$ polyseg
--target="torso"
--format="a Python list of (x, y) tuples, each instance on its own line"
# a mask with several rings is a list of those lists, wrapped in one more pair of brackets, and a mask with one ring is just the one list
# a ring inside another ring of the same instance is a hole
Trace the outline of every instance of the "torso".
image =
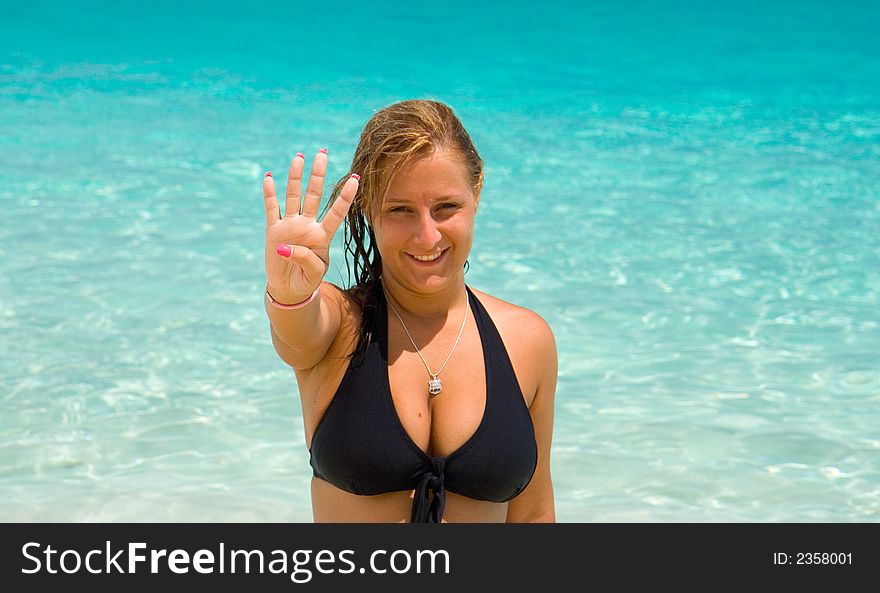
[[(443, 392), (429, 402), (427, 391), (428, 372), (396, 318), (388, 311), (388, 375), (394, 407), (401, 423), (413, 442), (430, 456), (447, 456), (457, 449), (475, 433), (483, 417), (486, 403), (485, 359), (479, 334), (471, 315), (451, 358), (442, 373)], [(310, 447), (315, 430), (343, 379), (350, 360), (349, 355), (356, 343), (361, 314), (351, 301), (345, 300), (341, 329), (323, 360), (309, 371), (296, 371), (302, 401), (306, 443)], [(313, 477), (311, 490), (314, 519), (318, 522), (406, 522), (410, 519), (413, 491), (401, 491), (369, 496), (360, 496), (344, 491), (317, 477)], [(536, 392), (538, 379), (538, 361), (526, 355), (523, 317), (532, 314), (526, 310), (472, 289), (493, 320), (505, 345), (526, 404), (530, 405)], [(508, 504), (477, 500), (448, 492), (443, 520), (451, 522), (504, 522)], [(441, 337), (422, 348), (419, 334), (411, 328), (415, 340), (432, 369), (437, 370), (449, 353), (460, 328), (461, 318), (450, 316), (437, 334)], [(428, 334), (420, 334), (427, 341)]]

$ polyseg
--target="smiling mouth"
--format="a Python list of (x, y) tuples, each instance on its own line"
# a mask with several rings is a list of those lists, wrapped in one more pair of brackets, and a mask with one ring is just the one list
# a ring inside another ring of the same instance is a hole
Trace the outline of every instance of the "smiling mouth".
[(407, 254), (412, 258), (420, 262), (424, 262), (429, 263), (435, 261), (444, 255), (449, 248), (437, 251), (431, 254), (421, 255)]

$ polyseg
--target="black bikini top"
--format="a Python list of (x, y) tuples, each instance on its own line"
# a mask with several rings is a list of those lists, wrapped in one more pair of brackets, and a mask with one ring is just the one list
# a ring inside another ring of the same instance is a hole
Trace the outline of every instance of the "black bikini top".
[(309, 451), (314, 475), (345, 491), (359, 495), (372, 495), (415, 489), (411, 522), (439, 523), (443, 515), (446, 490), (475, 499), (496, 502), (507, 502), (525, 489), (533, 476), (537, 463), (537, 447), (532, 421), (507, 352), (497, 329), (483, 306), (467, 287), (470, 303), (480, 336), (485, 360), (486, 400), (483, 417), (475, 433), (460, 447), (447, 457), (431, 456), (418, 447), (405, 430), (394, 407), (388, 376), (387, 311), (383, 293), (380, 297), (374, 334), (360, 365), (350, 364), (338, 389), (315, 430)]

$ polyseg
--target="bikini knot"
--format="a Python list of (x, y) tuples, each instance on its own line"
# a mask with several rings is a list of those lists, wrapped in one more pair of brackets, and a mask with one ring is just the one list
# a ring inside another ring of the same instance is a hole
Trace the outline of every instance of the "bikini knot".
[(444, 478), (445, 458), (439, 457), (431, 457), (432, 470), (422, 472), (419, 483), (415, 490), (411, 518), (411, 523), (440, 523), (443, 516), (445, 504), (445, 489)]

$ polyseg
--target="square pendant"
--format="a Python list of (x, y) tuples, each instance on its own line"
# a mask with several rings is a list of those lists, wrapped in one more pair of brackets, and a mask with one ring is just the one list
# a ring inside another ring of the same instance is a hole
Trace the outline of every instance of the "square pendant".
[(428, 381), (429, 392), (431, 395), (435, 395), (439, 394), (442, 390), (442, 384), (440, 378), (435, 378)]

